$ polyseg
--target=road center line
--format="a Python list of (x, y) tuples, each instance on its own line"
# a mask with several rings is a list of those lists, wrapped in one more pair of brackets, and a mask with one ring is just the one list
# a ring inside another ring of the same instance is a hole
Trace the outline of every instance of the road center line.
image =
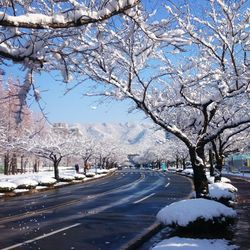
[(167, 188), (170, 184), (171, 183), (168, 183), (164, 186)]
[(81, 225), (81, 223), (77, 223), (70, 226), (66, 227), (65, 227), (49, 233), (45, 234), (42, 235), (32, 239), (25, 241), (21, 243), (16, 244), (2, 249), (0, 250), (8, 250), (16, 248), (24, 245), (27, 244), (34, 242), (34, 241), (42, 239), (50, 236), (61, 232), (77, 226)]
[(134, 202), (132, 203), (135, 204), (136, 204), (142, 201), (147, 199), (152, 196), (156, 194), (154, 193), (151, 194), (141, 199)]

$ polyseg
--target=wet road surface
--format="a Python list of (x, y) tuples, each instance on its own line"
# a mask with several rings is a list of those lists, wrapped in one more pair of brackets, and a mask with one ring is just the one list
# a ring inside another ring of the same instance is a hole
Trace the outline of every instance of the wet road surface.
[(116, 250), (131, 240), (148, 227), (154, 223), (156, 213), (163, 207), (173, 202), (187, 197), (191, 191), (192, 186), (189, 180), (184, 177), (168, 173), (153, 171), (126, 170), (117, 172), (110, 176), (103, 179), (98, 179), (90, 183), (86, 183), (63, 187), (59, 189), (46, 191), (39, 193), (5, 199), (1, 199), (0, 214), (0, 249), (40, 249), (53, 250), (57, 248), (61, 250), (68, 249), (90, 250), (101, 249), (112, 249)]

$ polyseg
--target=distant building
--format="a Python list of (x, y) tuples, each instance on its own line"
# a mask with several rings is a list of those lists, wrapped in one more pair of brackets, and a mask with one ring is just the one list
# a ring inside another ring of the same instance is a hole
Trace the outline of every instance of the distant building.
[(226, 163), (226, 164), (229, 168), (229, 170), (234, 171), (250, 171), (250, 154), (240, 154), (236, 155), (233, 155), (227, 158)]
[(79, 126), (77, 125), (72, 126), (72, 127), (70, 126), (66, 123), (54, 123), (53, 126), (53, 130), (56, 132), (60, 132), (66, 134), (70, 134), (78, 136), (81, 136), (82, 134), (82, 133)]

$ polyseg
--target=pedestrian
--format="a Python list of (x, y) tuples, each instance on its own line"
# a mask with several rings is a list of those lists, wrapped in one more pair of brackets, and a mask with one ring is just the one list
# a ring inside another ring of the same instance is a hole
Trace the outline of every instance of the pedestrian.
[(79, 173), (79, 165), (77, 164), (75, 164), (75, 169), (76, 173)]

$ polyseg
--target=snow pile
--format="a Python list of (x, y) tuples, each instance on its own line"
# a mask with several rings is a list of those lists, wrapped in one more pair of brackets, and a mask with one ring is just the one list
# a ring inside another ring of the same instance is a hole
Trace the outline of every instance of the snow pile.
[(187, 175), (188, 176), (193, 176), (193, 169), (189, 168), (184, 170), (180, 173)]
[(227, 199), (234, 200), (236, 199), (236, 195), (235, 193), (239, 190), (231, 184), (230, 183), (216, 182), (218, 183), (209, 184), (209, 191), (211, 198), (219, 200), (219, 199), (223, 198)]
[(236, 217), (236, 213), (233, 209), (226, 206), (216, 201), (199, 198), (199, 199), (182, 200), (171, 204), (165, 207), (159, 211), (157, 215), (157, 219), (161, 222), (166, 225), (173, 225), (182, 226), (182, 227), (186, 226), (190, 223), (197, 221), (198, 219), (202, 219), (206, 221), (221, 217), (227, 217), (234, 218)]
[(51, 186), (56, 183), (56, 179), (55, 179), (51, 177), (41, 176), (42, 177), (37, 177), (36, 181), (37, 180), (38, 181), (39, 185), (44, 186)]
[(230, 179), (225, 177), (221, 177), (221, 182), (226, 183), (231, 183), (231, 180)]
[(105, 169), (97, 169), (96, 173), (99, 174), (105, 174), (109, 173), (109, 170)]
[(38, 182), (36, 180), (28, 178), (19, 178), (21, 179), (16, 179), (15, 182), (17, 186), (18, 189), (30, 189), (35, 188), (38, 184)]
[(0, 192), (8, 192), (12, 191), (17, 188), (17, 185), (14, 183), (6, 181), (0, 181)]
[(68, 185), (70, 185), (70, 183), (66, 181), (61, 181), (63, 182), (58, 182), (54, 184), (54, 187), (58, 187)]
[(90, 172), (86, 172), (85, 176), (86, 174), (86, 177), (94, 177), (96, 174), (94, 172), (88, 171)]
[(207, 177), (208, 183), (212, 184), (213, 182), (214, 184), (214, 176), (210, 176), (210, 174), (207, 174)]
[(78, 173), (74, 175), (74, 178), (77, 180), (82, 180), (86, 177), (85, 176), (84, 174), (78, 174)]
[(66, 182), (70, 182), (74, 180), (76, 178), (74, 176), (68, 175), (61, 175), (59, 179), (61, 180), (59, 181)]
[[(207, 175), (208, 182), (212, 184), (213, 182), (214, 184), (214, 179), (215, 177), (214, 176), (210, 176), (210, 174)], [(225, 177), (221, 177), (221, 182), (226, 183), (231, 183), (231, 180)]]
[(106, 176), (106, 174), (100, 174), (96, 175), (92, 178), (96, 178), (94, 179), (100, 178)]
[(192, 249), (197, 250), (195, 249), (206, 250), (228, 250), (239, 249), (234, 245), (229, 245), (229, 242), (225, 240), (219, 239), (196, 239), (188, 238), (172, 237), (174, 238), (167, 239), (162, 241), (152, 248), (152, 250), (178, 250), (176, 249), (185, 250)]
[(21, 193), (28, 192), (31, 190), (27, 189), (16, 189), (15, 188), (14, 193)]

